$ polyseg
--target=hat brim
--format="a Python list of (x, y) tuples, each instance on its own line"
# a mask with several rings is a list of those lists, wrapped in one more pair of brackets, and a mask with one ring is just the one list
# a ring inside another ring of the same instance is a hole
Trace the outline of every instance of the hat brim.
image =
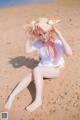
[(59, 20), (50, 19), (49, 18), (47, 22), (42, 22), (41, 20), (41, 23), (38, 19), (38, 21), (33, 20), (30, 24), (25, 24), (27, 25), (23, 26), (24, 29), (28, 27), (35, 27), (36, 25), (40, 27), (44, 30), (46, 31), (50, 29), (51, 27), (51, 26), (55, 25), (60, 22), (62, 21), (58, 19)]

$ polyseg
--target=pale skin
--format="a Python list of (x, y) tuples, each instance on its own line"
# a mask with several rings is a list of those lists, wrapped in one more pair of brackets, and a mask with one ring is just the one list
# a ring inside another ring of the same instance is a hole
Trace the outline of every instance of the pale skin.
[[(49, 67), (51, 66), (47, 67), (37, 66), (32, 70), (31, 71), (22, 81), (21, 79), (21, 81), (11, 94), (8, 100), (5, 105), (5, 108), (9, 110), (11, 107), (14, 100), (17, 95), (27, 87), (28, 87), (29, 84), (33, 81), (35, 85), (36, 91), (36, 96), (34, 101), (33, 102), (33, 103), (26, 107), (26, 110), (30, 112), (32, 112), (33, 111), (41, 105), (42, 105), (43, 93), (43, 88), (44, 84), (43, 79), (46, 78), (55, 78), (59, 76), (61, 71), (61, 69), (59, 68)], [(60, 30), (57, 30), (54, 26), (54, 31), (59, 39), (61, 40), (64, 46), (66, 56), (67, 55), (72, 55), (72, 50), (68, 43), (67, 43), (59, 31)], [(35, 51), (35, 49), (33, 49), (30, 45), (30, 40), (31, 38), (29, 32), (27, 32), (26, 37), (26, 44), (25, 49), (27, 53), (30, 53)]]

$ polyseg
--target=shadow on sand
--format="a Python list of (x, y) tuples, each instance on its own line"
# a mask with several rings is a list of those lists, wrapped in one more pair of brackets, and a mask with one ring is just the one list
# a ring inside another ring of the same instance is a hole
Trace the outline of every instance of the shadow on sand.
[(25, 66), (31, 69), (32, 69), (37, 66), (37, 64), (40, 62), (32, 58), (27, 58), (24, 56), (19, 56), (15, 58), (10, 58), (10, 59), (9, 63), (12, 64), (13, 67), (15, 68), (19, 68), (23, 66)]
[[(10, 58), (9, 62), (8, 60), (9, 64), (11, 64), (15, 69), (16, 67), (16, 69), (21, 67), (24, 66), (28, 67), (30, 69), (34, 69), (37, 65), (37, 64), (40, 62), (32, 58), (27, 58), (24, 56), (19, 56), (15, 58)], [(32, 103), (34, 101), (35, 97), (35, 87), (33, 82), (31, 82), (31, 83), (28, 87), (28, 89), (32, 97)], [(21, 82), (19, 82), (12, 91), (11, 93), (14, 91), (19, 84)], [(9, 97), (11, 94), (7, 97), (9, 98)], [(7, 98), (7, 100), (8, 100), (8, 99)]]

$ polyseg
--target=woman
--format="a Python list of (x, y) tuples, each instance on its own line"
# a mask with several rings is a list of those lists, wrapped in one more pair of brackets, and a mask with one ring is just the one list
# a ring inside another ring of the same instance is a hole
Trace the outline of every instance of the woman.
[[(39, 64), (24, 78), (14, 90), (11, 94), (8, 100), (5, 105), (6, 110), (7, 109), (10, 109), (14, 99), (15, 99), (15, 96), (19, 93), (31, 83), (31, 81), (34, 81), (36, 89), (36, 95), (35, 99), (32, 104), (31, 104), (25, 109), (30, 112), (31, 112), (35, 110), (37, 108), (42, 104), (43, 88), (43, 79), (46, 78), (55, 78), (59, 76), (61, 71), (63, 70), (64, 66), (64, 61), (63, 54), (68, 55), (72, 55), (72, 50), (68, 43), (65, 40), (62, 36), (60, 32), (54, 26), (55, 23), (60, 22), (55, 20), (50, 20), (46, 18), (39, 18), (39, 20), (37, 21), (33, 21), (30, 26), (27, 27), (26, 34), (26, 52), (29, 53), (34, 51), (38, 51), (37, 52), (39, 56)], [(35, 35), (33, 36), (37, 39), (34, 42), (32, 48), (30, 45), (31, 35)]]

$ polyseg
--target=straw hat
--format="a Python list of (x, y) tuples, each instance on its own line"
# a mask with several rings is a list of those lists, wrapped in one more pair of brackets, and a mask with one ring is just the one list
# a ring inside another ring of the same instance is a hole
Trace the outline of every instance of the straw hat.
[(33, 20), (31, 23), (26, 25), (27, 27), (30, 26), (31, 26), (34, 30), (36, 25), (37, 26), (44, 30), (44, 31), (48, 31), (51, 27), (60, 22), (60, 20), (49, 19), (47, 18), (42, 17), (37, 20), (38, 21)]
[(36, 25), (43, 29), (44, 31), (48, 31), (51, 27), (61, 21), (59, 20), (54, 20), (46, 18), (42, 18), (42, 17), (37, 20), (39, 21), (32, 21), (31, 24), (33, 27)]

